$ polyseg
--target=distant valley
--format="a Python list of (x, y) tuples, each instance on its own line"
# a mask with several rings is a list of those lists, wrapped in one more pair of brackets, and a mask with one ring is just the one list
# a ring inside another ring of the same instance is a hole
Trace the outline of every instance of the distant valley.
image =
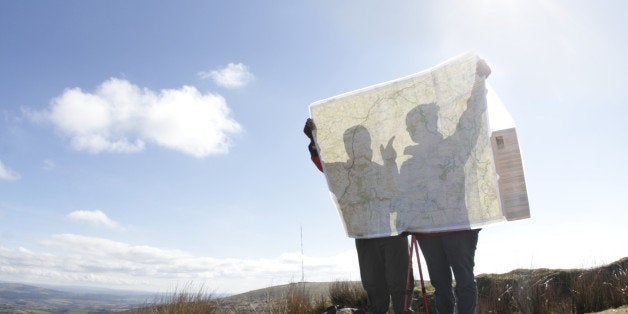
[(156, 294), (130, 292), (102, 289), (98, 289), (75, 287), (59, 287), (49, 286), (43, 287), (18, 283), (0, 282), (0, 313), (10, 313), (17, 310), (24, 311), (52, 312), (57, 313), (71, 310), (72, 313), (110, 311), (120, 311), (147, 304), (159, 299), (160, 295)]

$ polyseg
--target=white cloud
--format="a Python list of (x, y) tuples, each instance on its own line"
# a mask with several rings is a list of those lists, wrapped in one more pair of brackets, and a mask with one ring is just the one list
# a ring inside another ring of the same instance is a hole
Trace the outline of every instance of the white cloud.
[(82, 210), (77, 210), (79, 211), (74, 211), (68, 214), (67, 218), (73, 221), (82, 222), (86, 222), (93, 225), (98, 226), (102, 226), (113, 229), (122, 229), (120, 225), (116, 222), (110, 219), (106, 214), (99, 210), (90, 211)]
[(79, 88), (66, 89), (59, 97), (53, 99), (48, 110), (40, 112), (25, 112), (35, 121), (43, 120), (50, 122), (65, 135), (69, 136), (75, 149), (94, 153), (105, 152), (131, 153), (143, 150), (147, 142), (153, 143), (197, 157), (203, 157), (213, 154), (227, 153), (231, 145), (231, 136), (241, 132), (241, 127), (231, 116), (225, 100), (222, 96), (210, 93), (202, 94), (193, 86), (184, 86), (179, 89), (166, 89), (156, 92), (146, 88), (142, 89), (124, 79), (112, 78), (102, 83), (93, 93), (84, 92)]
[(227, 88), (238, 88), (243, 87), (253, 80), (254, 78), (253, 74), (249, 72), (248, 67), (241, 63), (233, 64), (235, 63), (229, 63), (226, 67), (221, 69), (215, 70), (208, 72), (202, 71), (197, 74), (203, 79), (210, 78), (219, 86)]
[(51, 171), (55, 169), (56, 167), (56, 165), (54, 161), (49, 159), (45, 159), (43, 162), (43, 166), (42, 168), (47, 171)]
[[(163, 291), (192, 282), (204, 284), (206, 288), (220, 293), (227, 292), (242, 292), (267, 286), (299, 281), (301, 277), (301, 255), (297, 253), (287, 253), (275, 258), (261, 259), (246, 259), (201, 257), (179, 250), (131, 244), (100, 238), (71, 234), (57, 234), (41, 242), (45, 250), (53, 252), (38, 252), (24, 248), (11, 249), (0, 246), (0, 272), (7, 276), (6, 280), (32, 281), (31, 282), (117, 287), (123, 289), (131, 289)], [(304, 265), (306, 281), (359, 280), (357, 257), (353, 249), (334, 256), (320, 257), (304, 256)]]
[(0, 180), (7, 180), (9, 181), (16, 180), (20, 179), (21, 176), (17, 173), (8, 168), (0, 161)]

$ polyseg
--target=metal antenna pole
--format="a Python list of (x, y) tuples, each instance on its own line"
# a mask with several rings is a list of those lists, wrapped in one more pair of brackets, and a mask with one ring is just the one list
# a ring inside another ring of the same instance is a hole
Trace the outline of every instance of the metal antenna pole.
[(303, 246), (303, 239), (302, 224), (300, 227), (301, 249), (301, 263), (302, 273), (301, 282), (304, 282), (304, 264), (303, 259), (304, 261)]

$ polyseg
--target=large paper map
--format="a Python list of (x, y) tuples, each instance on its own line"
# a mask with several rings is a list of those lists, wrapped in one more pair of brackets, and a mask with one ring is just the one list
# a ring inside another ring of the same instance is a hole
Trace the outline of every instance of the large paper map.
[[(366, 238), (395, 235), (405, 232), (432, 232), (476, 228), (493, 222), (530, 217), (522, 172), (505, 170), (517, 174), (511, 182), (510, 205), (517, 207), (517, 212), (511, 215), (505, 214), (499, 183), (487, 113), (485, 79), (476, 74), (477, 55), (469, 53), (417, 74), (316, 102), (309, 107), (316, 127), (315, 138), (331, 194), (349, 237)], [(504, 145), (504, 135), (508, 139), (507, 144), (516, 143), (513, 128), (511, 133), (500, 134), (501, 148), (509, 152), (515, 151), (514, 147)], [(515, 160), (517, 169), (522, 167), (517, 143)]]

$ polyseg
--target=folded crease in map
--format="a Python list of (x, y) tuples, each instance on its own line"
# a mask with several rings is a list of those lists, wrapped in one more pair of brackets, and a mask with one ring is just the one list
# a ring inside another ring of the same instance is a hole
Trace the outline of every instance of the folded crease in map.
[(475, 72), (479, 57), (473, 53), (467, 53), (424, 71), (402, 78), (315, 102), (310, 105), (310, 114), (316, 126), (315, 138), (331, 195), (340, 215), (348, 236), (355, 238), (369, 238), (395, 235), (405, 232), (434, 232), (477, 228), (498, 222), (529, 218), (530, 214), (522, 163), (514, 123), (497, 96), (487, 85), (484, 78)]

